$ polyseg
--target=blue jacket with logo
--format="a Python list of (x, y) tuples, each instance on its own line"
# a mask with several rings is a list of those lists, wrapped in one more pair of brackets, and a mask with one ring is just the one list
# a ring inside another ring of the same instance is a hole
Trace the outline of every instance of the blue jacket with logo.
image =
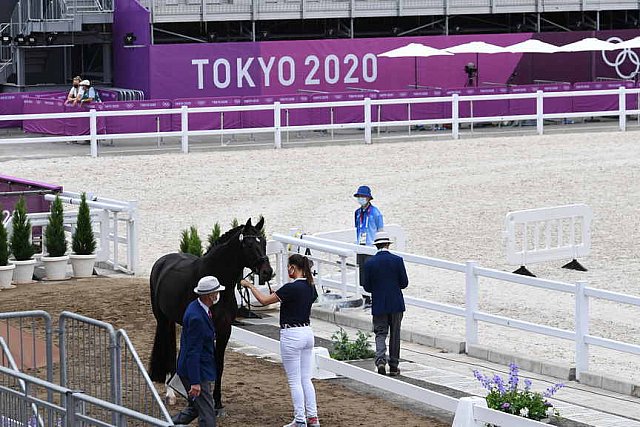
[(180, 342), (180, 350), (178, 359), (177, 370), (178, 375), (188, 378), (190, 385), (199, 384), (208, 381), (215, 381), (217, 377), (217, 371), (215, 361), (215, 347), (214, 345), (215, 333), (213, 322), (209, 318), (207, 314), (197, 299), (189, 304), (183, 318), (183, 325)]
[(388, 250), (380, 250), (365, 263), (365, 280), (363, 284), (364, 289), (370, 293), (372, 298), (372, 315), (378, 315), (396, 313), (405, 311), (405, 307), (403, 295), (401, 290), (408, 286), (408, 279), (404, 263), (402, 258), (389, 252)]
[[(372, 245), (375, 238), (376, 233), (384, 228), (383, 216), (379, 209), (370, 204), (366, 209), (358, 208), (354, 214), (354, 221), (356, 229), (356, 244), (361, 244)], [(366, 243), (360, 241), (362, 233), (366, 235)]]

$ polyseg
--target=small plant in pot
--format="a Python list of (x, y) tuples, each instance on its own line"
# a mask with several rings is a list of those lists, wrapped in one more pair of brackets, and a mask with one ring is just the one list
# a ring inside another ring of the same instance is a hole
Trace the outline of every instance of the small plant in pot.
[(15, 265), (9, 262), (9, 257), (10, 251), (7, 231), (4, 225), (4, 219), (0, 208), (0, 289), (11, 289), (16, 287), (11, 284), (13, 276), (13, 270), (15, 269)]
[(90, 215), (89, 207), (86, 200), (86, 193), (82, 193), (81, 200), (77, 217), (77, 222), (75, 231), (72, 237), (72, 253), (70, 257), (72, 265), (74, 277), (80, 278), (92, 276), (96, 257), (95, 251), (96, 247), (96, 242), (92, 227), (92, 223)]
[(66, 273), (69, 256), (66, 254), (67, 250), (67, 243), (64, 228), (63, 205), (60, 199), (57, 195), (51, 206), (51, 210), (48, 219), (48, 225), (45, 232), (46, 246), (48, 255), (41, 258), (45, 266), (46, 278), (49, 280), (64, 280), (66, 277)]
[(27, 216), (26, 201), (21, 196), (15, 207), (12, 217), (11, 247), (14, 258), (15, 269), (13, 275), (14, 283), (18, 284), (31, 283), (33, 280), (33, 274), (36, 260), (32, 258), (35, 252), (31, 240), (32, 229), (30, 220)]

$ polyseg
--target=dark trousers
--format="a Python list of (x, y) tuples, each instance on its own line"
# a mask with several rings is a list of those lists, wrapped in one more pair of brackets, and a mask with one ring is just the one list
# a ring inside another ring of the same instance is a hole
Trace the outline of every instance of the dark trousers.
[(387, 335), (390, 335), (389, 340), (389, 351), (388, 364), (391, 369), (397, 369), (399, 364), (400, 344), (400, 338), (401, 324), (403, 316), (403, 312), (395, 313), (377, 315), (373, 315), (373, 325), (375, 336), (376, 351), (375, 362), (376, 366), (387, 363), (387, 351), (386, 343)]
[[(199, 427), (216, 427), (216, 413), (212, 396), (210, 383), (206, 381), (201, 384), (201, 394), (195, 399), (189, 397), (188, 402), (188, 406), (178, 414), (172, 418), (173, 424), (188, 424), (196, 418), (198, 418), (198, 423)], [(180, 380), (188, 393), (190, 387), (189, 381), (186, 377), (180, 376)]]

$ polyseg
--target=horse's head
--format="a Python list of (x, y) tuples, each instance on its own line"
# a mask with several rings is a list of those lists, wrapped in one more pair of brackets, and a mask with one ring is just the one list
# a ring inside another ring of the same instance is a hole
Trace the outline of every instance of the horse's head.
[(266, 246), (267, 242), (261, 231), (264, 225), (264, 218), (261, 218), (257, 224), (253, 227), (250, 217), (246, 224), (243, 226), (239, 236), (244, 262), (244, 266), (251, 269), (254, 274), (259, 274), (260, 282), (262, 284), (271, 279), (273, 275), (273, 271), (266, 253)]

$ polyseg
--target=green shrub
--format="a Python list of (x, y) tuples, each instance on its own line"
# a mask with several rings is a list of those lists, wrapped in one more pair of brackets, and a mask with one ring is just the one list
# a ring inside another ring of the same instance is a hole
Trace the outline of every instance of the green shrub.
[(88, 255), (93, 254), (96, 248), (96, 242), (92, 227), (92, 223), (90, 215), (89, 207), (86, 201), (86, 193), (82, 193), (81, 200), (77, 217), (77, 222), (75, 231), (72, 237), (72, 249), (75, 254), (80, 255)]
[(0, 207), (0, 266), (6, 266), (8, 263), (9, 255), (10, 251), (8, 239), (8, 235), (2, 219), (2, 210)]
[(11, 246), (13, 254), (16, 260), (21, 261), (25, 261), (31, 259), (35, 252), (31, 240), (32, 229), (30, 220), (27, 216), (26, 202), (23, 196), (20, 198), (15, 207), (12, 218), (12, 227)]
[(68, 245), (66, 239), (64, 228), (63, 206), (60, 198), (57, 195), (51, 206), (51, 212), (48, 218), (48, 225), (45, 232), (47, 252), (50, 257), (57, 257), (64, 256), (67, 250)]
[(203, 253), (202, 248), (202, 242), (198, 234), (197, 228), (194, 225), (189, 228), (182, 231), (181, 237), (180, 248), (180, 252), (184, 253), (188, 253), (196, 256), (201, 257)]
[(238, 219), (236, 218), (235, 217), (232, 221), (231, 226), (232, 229), (238, 227), (239, 225)]
[(221, 228), (220, 223), (216, 222), (213, 227), (211, 232), (208, 236), (207, 241), (208, 239), (208, 248), (211, 248), (220, 237), (222, 233), (221, 232)]
[(357, 331), (357, 337), (355, 341), (350, 341), (347, 333), (340, 327), (340, 330), (335, 332), (331, 337), (334, 350), (330, 353), (331, 357), (337, 360), (350, 360), (365, 359), (374, 357), (375, 353), (371, 348), (371, 346), (368, 340), (372, 334), (366, 334), (361, 331)]

